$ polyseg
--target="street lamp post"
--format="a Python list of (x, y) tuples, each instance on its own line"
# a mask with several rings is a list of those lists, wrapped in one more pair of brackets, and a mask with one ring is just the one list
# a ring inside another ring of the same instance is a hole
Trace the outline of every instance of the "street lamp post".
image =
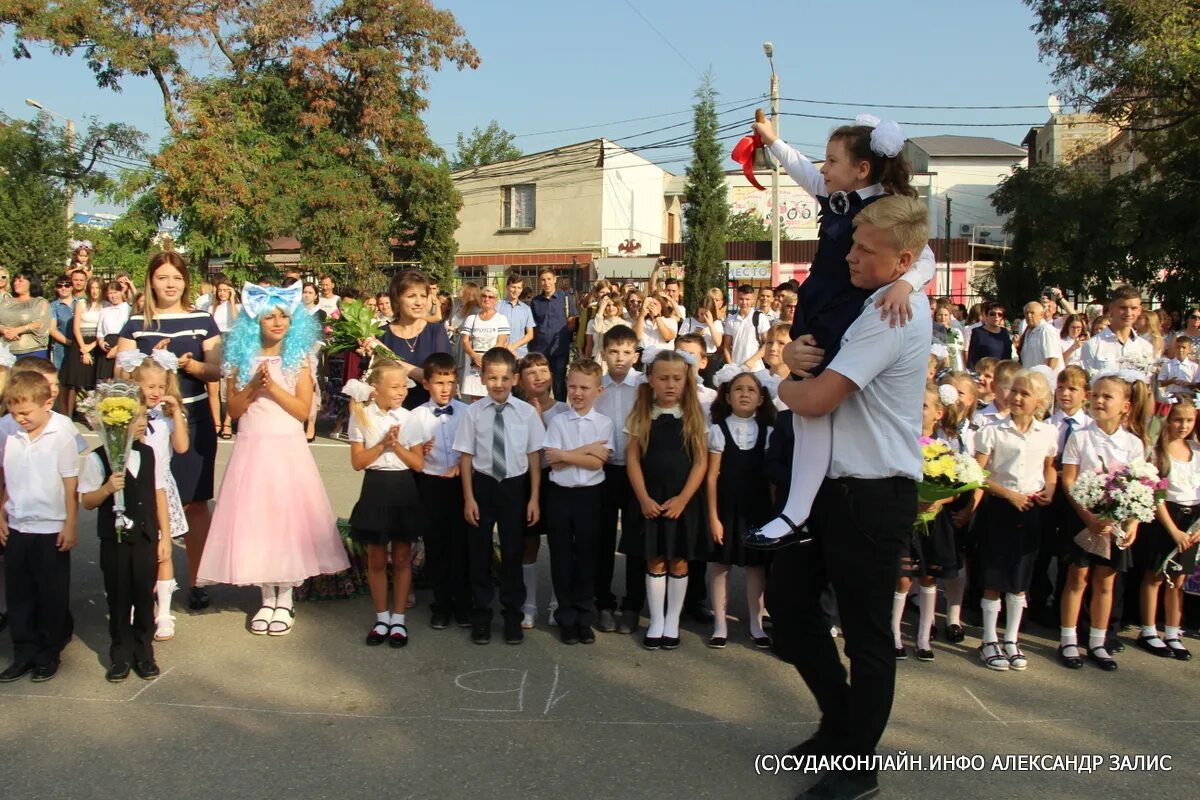
[[(67, 153), (73, 152), (75, 137), (75, 124), (73, 120), (59, 113), (47, 108), (40, 102), (31, 98), (25, 98), (25, 104), (42, 112), (65, 120), (65, 133)], [(68, 180), (66, 188), (67, 195), (66, 204), (66, 217), (69, 225), (73, 220), (73, 189)]]
[[(771, 221), (772, 253), (771, 276), (772, 284), (778, 284), (780, 279), (781, 246), (779, 194), (780, 164), (772, 155), (770, 161), (772, 168), (771, 201)], [(771, 68), (770, 95), (772, 122), (776, 137), (780, 135), (779, 94), (778, 79), (773, 63), (773, 43), (765, 42), (762, 47)]]

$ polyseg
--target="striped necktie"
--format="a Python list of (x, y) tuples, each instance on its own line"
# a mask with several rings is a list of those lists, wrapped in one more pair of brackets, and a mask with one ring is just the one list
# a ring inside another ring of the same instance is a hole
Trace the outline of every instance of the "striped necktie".
[(503, 412), (507, 407), (507, 403), (498, 403), (493, 405), (495, 412), (493, 431), (492, 471), (494, 479), (501, 481), (507, 477), (506, 464), (505, 428)]

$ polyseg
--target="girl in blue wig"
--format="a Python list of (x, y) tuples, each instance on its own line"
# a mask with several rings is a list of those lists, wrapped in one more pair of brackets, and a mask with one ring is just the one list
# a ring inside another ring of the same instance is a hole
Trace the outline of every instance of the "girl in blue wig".
[(229, 414), (239, 422), (237, 439), (218, 495), (209, 536), (199, 568), (198, 582), (260, 586), (263, 603), (248, 625), (252, 633), (280, 636), (290, 632), (294, 623), (293, 588), (312, 575), (337, 573), (349, 567), (328, 498), (306, 441), (305, 425), (312, 403), (314, 384), (309, 357), (321, 333), (314, 318), (301, 308), (301, 285), (283, 289), (245, 284), (242, 311), (224, 339), (224, 375), (228, 382)]

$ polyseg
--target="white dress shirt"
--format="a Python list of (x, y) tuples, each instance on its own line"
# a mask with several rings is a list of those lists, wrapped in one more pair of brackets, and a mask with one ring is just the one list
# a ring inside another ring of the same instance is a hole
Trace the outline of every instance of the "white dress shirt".
[(630, 369), (622, 381), (616, 382), (608, 374), (602, 378), (603, 390), (594, 405), (595, 410), (612, 420), (615, 428), (615, 445), (613, 454), (608, 463), (622, 466), (626, 464), (626, 442), (625, 423), (636, 399), (637, 387), (646, 381), (644, 374)]
[(1088, 471), (1139, 462), (1145, 460), (1145, 447), (1139, 438), (1123, 428), (1118, 428), (1110, 437), (1092, 420), (1081, 429), (1077, 429), (1068, 440), (1062, 459), (1063, 464), (1073, 464), (1078, 466), (1080, 472)]
[(1190, 507), (1200, 505), (1200, 445), (1194, 442), (1188, 442), (1191, 458), (1187, 461), (1179, 461), (1168, 455), (1170, 467), (1167, 477), (1166, 501)]
[(1056, 375), (1063, 370), (1064, 366), (1061, 337), (1058, 331), (1051, 325), (1044, 320), (1025, 334), (1020, 358), (1021, 365), (1027, 369), (1040, 365), (1050, 366), (1046, 362), (1052, 358), (1057, 359), (1057, 364), (1053, 368)]
[[(581, 415), (571, 408), (555, 416), (548, 426), (543, 447), (570, 450), (598, 442), (603, 442), (611, 454), (615, 449), (615, 426), (611, 419), (596, 411), (594, 407)], [(574, 488), (599, 485), (605, 479), (603, 468), (591, 469), (575, 465), (550, 470), (550, 479), (554, 484), (566, 488)]]
[(711, 327), (707, 324), (699, 321), (693, 317), (687, 317), (680, 324), (678, 332), (680, 336), (696, 332), (704, 337), (706, 352), (710, 357), (718, 350), (713, 338), (713, 328), (721, 335), (725, 335), (722, 320), (714, 320)]
[[(643, 321), (643, 328), (641, 336), (641, 343), (643, 350), (642, 363), (649, 365), (653, 360), (659, 351), (673, 349), (673, 345), (664, 338), (656, 322), (647, 316)], [(677, 333), (679, 326), (679, 321), (671, 317), (659, 316), (665, 325)]]
[(119, 334), (131, 314), (131, 306), (127, 303), (123, 302), (115, 305), (106, 305), (101, 310), (96, 333), (98, 339), (102, 339), (107, 336)]
[[(374, 401), (363, 407), (367, 423), (365, 427), (360, 426), (355, 414), (350, 415), (347, 433), (349, 441), (361, 443), (365, 448), (372, 448), (384, 438), (390, 428), (396, 426), (400, 427), (399, 442), (403, 448), (408, 448), (426, 441), (428, 437), (422, 420), (410, 411), (401, 407), (387, 411), (382, 410)], [(410, 469), (397, 454), (389, 450), (384, 452), (366, 468), (389, 471), (401, 471)]]
[(977, 430), (1004, 420), (1008, 418), (1008, 411), (1000, 412), (996, 407), (994, 401), (989, 403), (973, 415), (972, 420), (972, 424)]
[(446, 407), (452, 409), (452, 413), (434, 414), (438, 406), (432, 399), (413, 410), (413, 415), (420, 423), (427, 441), (433, 439), (432, 449), (425, 455), (422, 473), (434, 476), (443, 476), (460, 465), (461, 453), (454, 448), (455, 439), (461, 423), (470, 407), (467, 403), (452, 399)]
[[(78, 478), (77, 490), (80, 495), (94, 491), (102, 487), (106, 480), (103, 464), (97, 451), (93, 451), (84, 457)], [(155, 471), (154, 478), (156, 490), (166, 490), (170, 479), (169, 460), (164, 467), (155, 451)], [(127, 457), (126, 471), (138, 479), (141, 466), (141, 454), (136, 450), (131, 449)]]
[(922, 427), (922, 400), (925, 390), (932, 325), (927, 302), (912, 303), (912, 319), (907, 325), (894, 327), (874, 309), (874, 301), (889, 289), (891, 285), (878, 288), (865, 302), (861, 313), (844, 334), (839, 351), (828, 368), (852, 381), (860, 390), (851, 394), (832, 412), (832, 457), (828, 474), (832, 478), (851, 477), (874, 479), (902, 476), (920, 480), (923, 473), (923, 460), (919, 443)]
[(0, 461), (3, 465), (7, 494), (5, 506), (9, 528), (24, 533), (55, 534), (60, 533), (66, 518), (66, 501), (62, 479), (78, 476), (80, 467), (75, 428), (71, 421), (59, 414), (51, 414), (47, 423), (36, 439), (31, 439), (26, 431), (18, 426), (15, 432), (0, 434)]
[(1105, 371), (1122, 369), (1124, 359), (1131, 358), (1148, 362), (1153, 359), (1153, 346), (1149, 340), (1139, 337), (1136, 332), (1130, 331), (1128, 339), (1124, 342), (1119, 341), (1111, 329), (1105, 329), (1095, 336), (1091, 337), (1083, 346), (1081, 365), (1092, 376)]
[[(510, 394), (504, 411), (505, 451), (505, 478), (514, 478), (529, 471), (528, 454), (542, 450), (545, 433), (543, 424), (536, 408)], [(493, 432), (497, 404), (487, 395), (470, 405), (455, 436), (454, 448), (461, 453), (472, 456), (472, 466), (474, 470), (494, 478), (493, 465)]]
[(1045, 459), (1054, 457), (1057, 453), (1057, 429), (1051, 423), (1033, 420), (1028, 430), (1022, 433), (1010, 417), (981, 429), (976, 436), (976, 453), (989, 455), (988, 467), (991, 479), (1003, 487), (1027, 496), (1040, 492), (1045, 488)]
[[(724, 336), (730, 338), (731, 363), (735, 365), (743, 365), (755, 355), (761, 345), (760, 338), (768, 332), (771, 324), (770, 318), (764, 313), (753, 310), (744, 317), (737, 312), (729, 313), (724, 323)], [(757, 315), (759, 325), (755, 326), (754, 320)]]
[[(1061, 410), (1056, 410), (1051, 416), (1048, 421), (1058, 429), (1057, 450), (1059, 455), (1065, 454), (1068, 434), (1086, 427), (1092, 420), (1082, 408), (1073, 414), (1068, 415)], [(1073, 425), (1068, 425), (1066, 421), (1069, 418), (1073, 420)]]
[[(724, 421), (729, 429), (735, 447), (740, 450), (745, 451), (753, 449), (757, 442), (759, 426), (755, 417), (743, 418), (731, 413)], [(728, 444), (719, 424), (714, 423), (709, 427), (708, 436), (708, 452), (713, 453), (723, 453)], [(773, 428), (768, 427), (766, 437), (769, 442)]]
[[(1167, 380), (1180, 380), (1190, 384), (1197, 381), (1197, 364), (1189, 359), (1183, 361), (1173, 358), (1163, 361), (1158, 374), (1158, 379), (1160, 383)], [(1169, 395), (1185, 393), (1192, 394), (1190, 386), (1180, 385), (1172, 385), (1163, 388), (1163, 395)]]

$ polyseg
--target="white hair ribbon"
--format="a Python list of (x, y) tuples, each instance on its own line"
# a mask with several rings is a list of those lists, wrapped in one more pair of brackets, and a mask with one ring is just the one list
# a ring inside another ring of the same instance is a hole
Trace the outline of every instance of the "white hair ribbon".
[(950, 406), (956, 404), (960, 397), (958, 389), (949, 384), (943, 384), (938, 387), (938, 397), (943, 406)]
[(157, 348), (148, 355), (137, 350), (128, 350), (118, 353), (116, 357), (116, 366), (127, 373), (131, 372), (138, 367), (148, 358), (166, 371), (173, 372), (178, 372), (179, 366), (179, 361), (177, 356), (164, 348)]
[(1145, 373), (1131, 369), (1112, 369), (1099, 372), (1093, 376), (1092, 381), (1093, 386), (1099, 380), (1105, 378), (1116, 378), (1127, 383), (1136, 383), (1134, 382), (1149, 383), (1148, 379)]
[(694, 367), (698, 366), (699, 362), (699, 358), (694, 354), (688, 351), (678, 350), (673, 351), (683, 360), (691, 366)]
[(341, 393), (360, 403), (366, 404), (374, 394), (375, 389), (367, 383), (361, 380), (355, 379), (350, 379), (343, 384)]
[(71, 240), (69, 243), (69, 250), (73, 253), (82, 248), (86, 248), (90, 251), (94, 250), (93, 243), (89, 240)]
[(727, 364), (723, 366), (713, 375), (712, 380), (713, 385), (718, 387), (731, 381), (739, 375), (747, 371), (743, 366), (734, 364)]
[(11, 351), (7, 343), (0, 342), (0, 366), (10, 368), (15, 364), (16, 357)]
[(871, 134), (871, 149), (875, 154), (889, 158), (894, 158), (899, 155), (903, 148), (906, 138), (898, 123), (890, 120), (876, 123)]

